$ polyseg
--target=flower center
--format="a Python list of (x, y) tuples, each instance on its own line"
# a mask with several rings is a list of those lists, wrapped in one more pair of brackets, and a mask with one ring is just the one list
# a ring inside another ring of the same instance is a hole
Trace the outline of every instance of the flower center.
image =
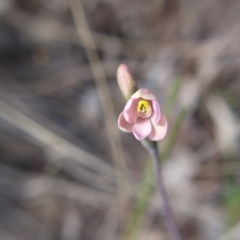
[(149, 102), (150, 101), (144, 100), (140, 100), (138, 103), (137, 107), (137, 111), (138, 115), (139, 116), (143, 118), (146, 118), (151, 116), (152, 110), (151, 106)]

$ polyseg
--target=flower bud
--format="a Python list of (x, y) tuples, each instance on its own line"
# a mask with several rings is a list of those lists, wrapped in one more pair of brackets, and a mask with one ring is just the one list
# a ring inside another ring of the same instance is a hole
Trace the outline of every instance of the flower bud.
[(119, 86), (120, 89), (122, 93), (126, 100), (130, 100), (129, 99), (137, 90), (137, 85), (130, 72), (128, 68), (125, 64), (121, 64), (118, 68), (117, 73), (117, 78)]

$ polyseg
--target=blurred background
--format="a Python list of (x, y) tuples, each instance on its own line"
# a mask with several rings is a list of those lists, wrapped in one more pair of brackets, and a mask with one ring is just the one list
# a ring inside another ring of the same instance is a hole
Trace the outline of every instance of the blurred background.
[(163, 112), (168, 116), (169, 130), (167, 137), (160, 145), (165, 184), (176, 222), (185, 240), (240, 240), (240, 164), (239, 160), (240, 104), (240, 1), (194, 0), (118, 0), (0, 0), (0, 240), (7, 240), (135, 240), (170, 240), (161, 213), (161, 207), (154, 189), (154, 181), (151, 162), (147, 153), (133, 135), (121, 132), (117, 127), (117, 118), (126, 103), (116, 83), (116, 71), (119, 64), (126, 63), (140, 87), (149, 88), (158, 97)]

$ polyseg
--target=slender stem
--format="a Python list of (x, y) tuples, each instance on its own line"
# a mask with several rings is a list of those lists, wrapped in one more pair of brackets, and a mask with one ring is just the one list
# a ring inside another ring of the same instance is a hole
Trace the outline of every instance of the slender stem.
[(163, 216), (165, 220), (169, 233), (171, 236), (172, 240), (182, 240), (182, 238), (177, 228), (171, 211), (166, 192), (164, 185), (163, 179), (160, 162), (160, 157), (158, 151), (157, 144), (156, 142), (152, 142), (151, 147), (147, 148), (153, 159), (154, 167), (156, 176), (157, 188), (160, 199), (162, 206)]

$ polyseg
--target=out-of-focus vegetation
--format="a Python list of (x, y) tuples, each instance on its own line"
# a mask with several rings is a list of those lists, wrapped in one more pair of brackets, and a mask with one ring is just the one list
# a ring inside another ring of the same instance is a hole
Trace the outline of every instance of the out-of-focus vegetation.
[(139, 86), (151, 89), (160, 101), (163, 112), (169, 117), (169, 135), (160, 145), (165, 184), (174, 215), (181, 233), (186, 240), (240, 240), (240, 164), (239, 160), (240, 74), (239, 68), (240, 56), (240, 2), (236, 0), (230, 1), (205, 0), (201, 1), (183, 0), (142, 1), (78, 0), (0, 0), (0, 7), (0, 239), (48, 240), (59, 239), (64, 240), (95, 239), (99, 240), (136, 239), (141, 240), (168, 239), (158, 200), (154, 190), (152, 166), (147, 153), (131, 134), (122, 133), (117, 128), (116, 120), (125, 103), (116, 81), (116, 69), (122, 61), (128, 65)]

